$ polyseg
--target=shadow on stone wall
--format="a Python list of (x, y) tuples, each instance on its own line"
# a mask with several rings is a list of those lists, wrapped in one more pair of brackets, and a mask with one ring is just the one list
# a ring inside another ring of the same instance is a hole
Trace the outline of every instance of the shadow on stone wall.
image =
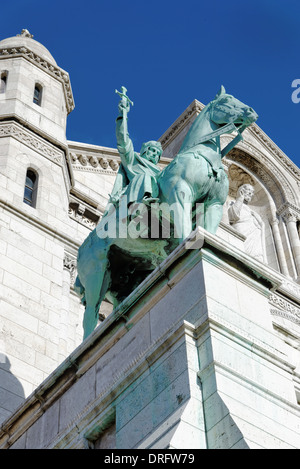
[(25, 395), (23, 387), (18, 379), (14, 375), (10, 370), (11, 364), (9, 358), (4, 354), (0, 352), (0, 425), (8, 418), (9, 418), (16, 409), (23, 403), (25, 399)]

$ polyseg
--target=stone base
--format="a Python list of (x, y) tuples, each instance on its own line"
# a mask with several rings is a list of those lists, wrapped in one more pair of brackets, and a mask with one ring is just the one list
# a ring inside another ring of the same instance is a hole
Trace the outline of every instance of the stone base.
[[(299, 377), (295, 362), (295, 349), (274, 327), (269, 298), (276, 291), (289, 302), (283, 287), (282, 276), (247, 255), (221, 238), (197, 229), (190, 237), (187, 250), (185, 244), (178, 247), (61, 365), (25, 402), (11, 419), (6, 421), (0, 432), (0, 448), (105, 448), (109, 449), (154, 448), (197, 449), (300, 448), (299, 422), (300, 412), (295, 390)], [(193, 250), (193, 240), (200, 235), (204, 238), (203, 248)], [(300, 336), (300, 325), (294, 320), (292, 337)]]

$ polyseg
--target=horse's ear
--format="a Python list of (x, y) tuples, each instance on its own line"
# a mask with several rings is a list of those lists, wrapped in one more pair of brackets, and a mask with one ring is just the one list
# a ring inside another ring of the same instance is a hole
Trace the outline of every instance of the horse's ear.
[(221, 95), (226, 94), (226, 93), (225, 89), (223, 85), (221, 85), (221, 87), (219, 91), (215, 97), (215, 99), (219, 98)]

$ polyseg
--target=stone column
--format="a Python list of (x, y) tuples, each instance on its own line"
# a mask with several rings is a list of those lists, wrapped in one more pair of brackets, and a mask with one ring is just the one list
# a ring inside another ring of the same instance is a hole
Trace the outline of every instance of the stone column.
[(296, 269), (299, 280), (300, 278), (300, 243), (298, 231), (297, 226), (297, 221), (300, 217), (298, 213), (292, 207), (288, 205), (282, 213), (282, 216), (286, 224), (289, 238), (292, 251)]
[(70, 350), (69, 341), (69, 329), (70, 325), (69, 321), (70, 297), (70, 287), (74, 282), (76, 274), (76, 259), (68, 253), (65, 253), (64, 262), (62, 292), (61, 316), (60, 325), (60, 348), (61, 358), (65, 359), (72, 350)]
[(281, 238), (279, 227), (279, 221), (276, 217), (272, 217), (271, 219), (270, 217), (270, 222), (274, 238), (275, 245), (278, 257), (280, 267), (281, 271), (285, 276), (289, 276), (289, 273), (285, 255)]

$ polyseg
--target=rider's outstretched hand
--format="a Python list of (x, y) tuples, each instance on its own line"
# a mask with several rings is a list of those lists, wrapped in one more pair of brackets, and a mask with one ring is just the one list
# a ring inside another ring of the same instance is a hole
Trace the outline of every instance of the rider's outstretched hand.
[(125, 114), (124, 113), (124, 112), (127, 113), (130, 111), (130, 103), (128, 101), (124, 102), (125, 101), (121, 100), (118, 105), (119, 113), (121, 115)]

